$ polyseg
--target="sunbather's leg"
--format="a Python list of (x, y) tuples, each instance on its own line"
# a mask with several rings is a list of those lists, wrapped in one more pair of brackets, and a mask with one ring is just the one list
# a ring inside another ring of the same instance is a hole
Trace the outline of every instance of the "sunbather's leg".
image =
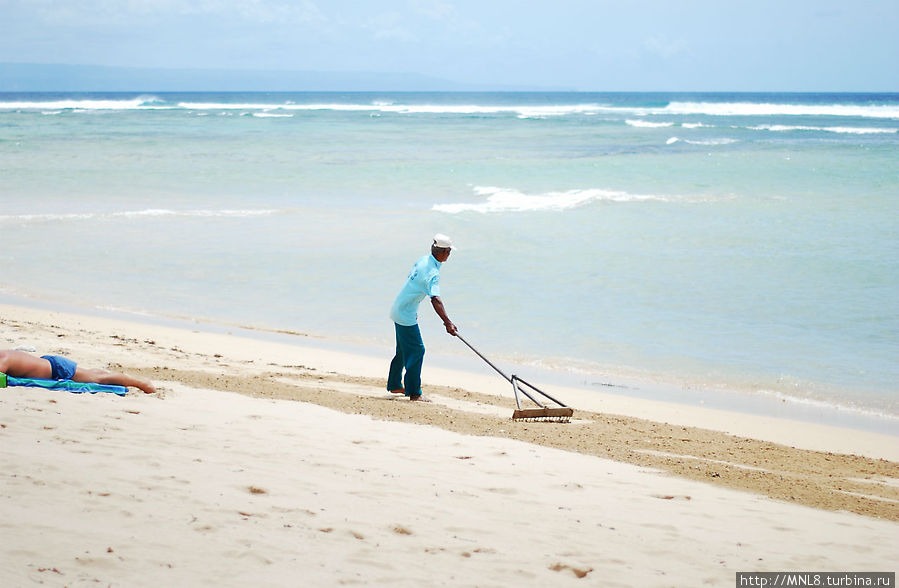
[(129, 387), (135, 387), (140, 389), (147, 394), (151, 394), (156, 392), (155, 388), (149, 382), (121, 373), (98, 368), (89, 369), (78, 367), (73, 378), (74, 381), (117, 385)]

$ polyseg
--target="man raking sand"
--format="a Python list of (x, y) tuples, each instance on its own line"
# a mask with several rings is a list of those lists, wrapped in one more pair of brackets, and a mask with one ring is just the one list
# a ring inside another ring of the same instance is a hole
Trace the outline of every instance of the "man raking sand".
[(443, 322), (447, 332), (454, 337), (457, 333), (457, 328), (449, 318), (440, 297), (439, 276), (441, 267), (448, 259), (453, 247), (451, 239), (444, 234), (436, 234), (433, 239), (430, 254), (419, 259), (412, 268), (403, 287), (396, 298), (390, 314), (395, 324), (396, 342), (396, 353), (390, 365), (387, 388), (392, 393), (403, 393), (411, 400), (424, 400), (421, 389), (421, 371), (425, 350), (418, 322), (418, 310), (420, 303), (426, 296), (430, 297), (433, 308)]

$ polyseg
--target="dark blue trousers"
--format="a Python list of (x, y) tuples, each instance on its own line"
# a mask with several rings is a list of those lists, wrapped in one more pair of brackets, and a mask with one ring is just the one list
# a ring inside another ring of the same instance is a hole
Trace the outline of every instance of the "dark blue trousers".
[[(404, 326), (395, 323), (396, 339), (396, 353), (390, 365), (387, 387), (388, 390), (396, 390), (404, 387), (406, 396), (416, 396), (421, 395), (421, 371), (425, 352), (425, 348), (418, 325)], [(405, 369), (405, 377), (402, 376)]]

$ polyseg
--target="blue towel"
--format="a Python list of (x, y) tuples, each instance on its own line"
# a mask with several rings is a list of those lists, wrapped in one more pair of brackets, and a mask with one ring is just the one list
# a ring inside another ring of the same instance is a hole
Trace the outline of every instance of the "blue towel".
[(122, 386), (91, 383), (76, 382), (71, 380), (51, 380), (24, 378), (17, 378), (10, 376), (4, 374), (6, 381), (6, 385), (11, 386), (40, 387), (39, 388), (64, 390), (76, 393), (82, 393), (87, 392), (94, 394), (101, 392), (113, 393), (123, 397), (127, 392), (127, 388)]

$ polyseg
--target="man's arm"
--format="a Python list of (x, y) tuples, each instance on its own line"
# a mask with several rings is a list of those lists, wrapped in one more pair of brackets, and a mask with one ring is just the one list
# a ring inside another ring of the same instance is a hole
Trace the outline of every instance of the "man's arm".
[(435, 311), (443, 322), (447, 332), (451, 335), (455, 336), (457, 332), (457, 328), (448, 317), (444, 306), (441, 300), (438, 296), (433, 296), (430, 300)]

